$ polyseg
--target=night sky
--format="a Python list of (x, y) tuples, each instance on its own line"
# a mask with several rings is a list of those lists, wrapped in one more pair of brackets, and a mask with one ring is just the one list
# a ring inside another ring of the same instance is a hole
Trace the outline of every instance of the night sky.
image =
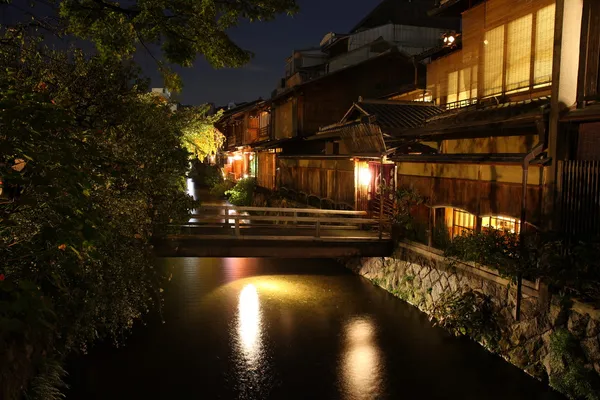
[[(329, 32), (346, 33), (374, 8), (381, 0), (299, 0), (300, 12), (292, 17), (282, 15), (272, 22), (243, 23), (230, 32), (232, 39), (243, 48), (255, 53), (254, 59), (243, 68), (215, 70), (200, 57), (192, 68), (174, 68), (181, 74), (184, 84), (183, 92), (178, 96), (182, 104), (197, 105), (212, 102), (219, 106), (232, 102), (250, 101), (260, 97), (267, 98), (285, 72), (285, 58), (292, 54), (292, 50), (318, 46), (324, 35)], [(140, 54), (136, 58), (144, 70), (152, 79), (152, 86), (157, 87), (163, 86), (157, 70), (154, 61), (147, 56)]]

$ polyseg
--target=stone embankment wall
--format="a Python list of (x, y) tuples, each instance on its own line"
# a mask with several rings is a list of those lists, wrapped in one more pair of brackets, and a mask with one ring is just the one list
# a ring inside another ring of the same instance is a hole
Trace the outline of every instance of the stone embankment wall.
[[(600, 312), (581, 303), (566, 301), (558, 296), (548, 297), (537, 284), (525, 281), (522, 290), (523, 296), (520, 321), (515, 320), (514, 313), (516, 294), (516, 286), (493, 271), (480, 266), (462, 263), (450, 265), (439, 251), (416, 243), (400, 242), (392, 258), (354, 258), (341, 261), (347, 267), (428, 314), (450, 293), (463, 292), (467, 290), (476, 290), (490, 297), (493, 302), (498, 321), (502, 321), (502, 337), (496, 350), (502, 357), (530, 374), (543, 380), (550, 378), (550, 383), (563, 392), (569, 392), (561, 387), (563, 379), (572, 379), (573, 366), (565, 364), (577, 357), (581, 365), (577, 366), (579, 375), (585, 375), (593, 380), (600, 376)], [(579, 354), (557, 354), (556, 344), (551, 345), (554, 336), (558, 331), (562, 337), (568, 336), (577, 348), (568, 350)], [(588, 385), (577, 381), (577, 385)]]

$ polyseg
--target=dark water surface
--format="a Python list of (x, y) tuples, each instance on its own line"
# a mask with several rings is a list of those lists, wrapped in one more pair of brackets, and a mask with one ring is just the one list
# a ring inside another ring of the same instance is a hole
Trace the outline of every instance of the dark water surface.
[(219, 259), (165, 259), (173, 273), (173, 279), (166, 289), (165, 324), (156, 319), (136, 328), (124, 347), (118, 349), (101, 345), (69, 365), (69, 399), (554, 399), (562, 398), (516, 368), (488, 353), (474, 342), (449, 337), (439, 328), (432, 328), (426, 317), (414, 308), (328, 260)]

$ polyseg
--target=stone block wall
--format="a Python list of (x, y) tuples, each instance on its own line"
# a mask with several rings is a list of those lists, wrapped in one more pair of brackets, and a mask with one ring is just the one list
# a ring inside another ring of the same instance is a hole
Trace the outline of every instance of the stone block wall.
[(430, 314), (437, 303), (443, 300), (443, 294), (460, 292), (471, 289), (478, 291), (490, 297), (502, 326), (502, 337), (496, 350), (502, 357), (532, 375), (543, 380), (557, 381), (558, 377), (565, 365), (557, 366), (556, 358), (564, 358), (552, 352), (551, 342), (555, 331), (569, 332), (568, 336), (578, 343), (584, 368), (600, 378), (600, 311), (576, 302), (566, 302), (564, 298), (543, 296), (534, 284), (524, 285), (520, 321), (515, 320), (516, 285), (485, 269), (464, 264), (459, 267), (449, 265), (439, 252), (414, 244), (400, 243), (392, 257), (382, 258), (355, 258), (343, 260), (345, 266), (426, 313)]

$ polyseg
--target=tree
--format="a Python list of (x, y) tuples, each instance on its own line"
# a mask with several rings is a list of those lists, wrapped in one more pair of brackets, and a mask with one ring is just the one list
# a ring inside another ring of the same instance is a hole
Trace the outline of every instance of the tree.
[[(59, 34), (70, 34), (82, 39), (89, 40), (95, 44), (101, 56), (105, 58), (130, 58), (139, 44), (149, 50), (149, 45), (159, 45), (166, 61), (186, 67), (191, 66), (198, 55), (202, 55), (214, 68), (233, 67), (240, 67), (250, 60), (252, 53), (241, 48), (232, 41), (227, 33), (228, 29), (237, 25), (240, 20), (259, 21), (270, 20), (282, 13), (293, 14), (298, 8), (295, 0), (138, 0), (122, 3), (105, 0), (56, 0), (52, 3), (45, 0), (34, 0), (17, 5), (15, 0), (4, 0), (6, 7), (16, 7), (28, 17), (29, 24), (47, 29)], [(175, 91), (180, 88), (179, 79), (163, 63), (159, 62), (167, 86)], [(34, 5), (46, 10), (48, 4), (52, 5), (60, 18), (48, 20), (48, 15), (36, 15)]]
[(183, 131), (184, 137), (184, 146), (193, 156), (199, 160), (204, 160), (207, 156), (217, 153), (224, 141), (224, 136), (216, 129), (214, 124), (221, 118), (223, 111), (220, 111), (211, 116), (207, 115), (208, 107), (204, 106), (201, 107), (194, 107), (182, 110), (182, 118), (187, 121), (186, 126)]
[(169, 225), (184, 222), (195, 203), (185, 192), (184, 177), (191, 156), (184, 146), (185, 132), (201, 122), (202, 116), (190, 110), (184, 113), (172, 112), (169, 107), (147, 92), (147, 85), (133, 64), (100, 57), (86, 57), (81, 51), (54, 52), (16, 32), (6, 32), (0, 42), (11, 43), (0, 48), (0, 128), (0, 175), (5, 182), (21, 189), (11, 198), (0, 199), (0, 397), (4, 399), (18, 398), (22, 389), (29, 387), (29, 397), (51, 399), (58, 395), (56, 390), (62, 358), (71, 351), (84, 350), (100, 337), (119, 341), (137, 319), (161, 302), (161, 288), (169, 275), (155, 264), (152, 252), (152, 239), (169, 231)]

